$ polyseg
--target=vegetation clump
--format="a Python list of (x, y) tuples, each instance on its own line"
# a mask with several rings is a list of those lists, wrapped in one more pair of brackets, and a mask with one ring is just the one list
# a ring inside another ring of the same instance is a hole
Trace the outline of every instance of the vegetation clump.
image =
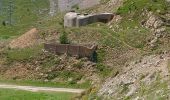
[(60, 37), (59, 39), (61, 44), (69, 44), (70, 43), (68, 39), (68, 34), (65, 32), (63, 32)]

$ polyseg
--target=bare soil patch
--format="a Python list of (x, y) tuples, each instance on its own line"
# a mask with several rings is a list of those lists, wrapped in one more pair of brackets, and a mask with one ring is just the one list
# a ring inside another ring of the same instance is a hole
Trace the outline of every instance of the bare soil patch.
[(16, 39), (12, 40), (10, 44), (9, 45), (10, 48), (23, 48), (32, 46), (36, 44), (36, 42), (37, 44), (39, 39), (40, 39), (39, 33), (38, 35), (38, 30), (35, 28), (34, 28), (30, 30), (21, 36)]

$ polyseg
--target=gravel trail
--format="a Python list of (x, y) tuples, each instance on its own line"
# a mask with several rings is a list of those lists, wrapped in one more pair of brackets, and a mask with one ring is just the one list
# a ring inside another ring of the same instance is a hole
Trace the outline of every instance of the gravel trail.
[(47, 87), (43, 87), (29, 86), (24, 86), (14, 85), (0, 84), (0, 88), (11, 89), (15, 89), (28, 91), (35, 92), (43, 91), (50, 92), (62, 92), (77, 93), (81, 93), (85, 91), (85, 89), (79, 89), (65, 88), (59, 88)]

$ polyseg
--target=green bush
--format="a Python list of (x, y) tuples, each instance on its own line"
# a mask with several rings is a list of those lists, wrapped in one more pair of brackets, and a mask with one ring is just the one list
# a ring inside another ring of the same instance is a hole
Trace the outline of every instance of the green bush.
[(60, 36), (60, 38), (59, 39), (61, 44), (69, 44), (70, 43), (68, 39), (67, 33), (65, 32), (63, 32)]
[(98, 63), (102, 63), (105, 58), (106, 52), (104, 49), (100, 49), (102, 50), (98, 50), (97, 53), (97, 61)]

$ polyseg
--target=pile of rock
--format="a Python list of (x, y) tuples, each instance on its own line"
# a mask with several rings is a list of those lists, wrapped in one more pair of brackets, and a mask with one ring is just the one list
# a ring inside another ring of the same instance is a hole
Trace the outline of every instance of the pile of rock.
[[(127, 97), (132, 95), (138, 91), (141, 86), (141, 83), (143, 83), (147, 86), (151, 85), (154, 81), (155, 82), (158, 77), (161, 77), (163, 81), (164, 80), (167, 80), (169, 75), (168, 66), (167, 68), (167, 63), (170, 58), (167, 53), (166, 53), (159, 55), (155, 55), (147, 56), (141, 59), (128, 63), (126, 67), (125, 67), (123, 72), (116, 76), (111, 78), (107, 79), (105, 83), (99, 91), (98, 94), (99, 96), (103, 95), (107, 98), (111, 97), (115, 96), (114, 97), (118, 96), (120, 91), (122, 91), (121, 94), (123, 91), (123, 95)], [(126, 91), (122, 89), (125, 89), (126, 86)], [(121, 97), (118, 99), (122, 99)]]
[(153, 39), (149, 42), (151, 43), (149, 43), (151, 47), (154, 47), (159, 38), (164, 37), (166, 33), (166, 28), (164, 22), (163, 23), (162, 19), (155, 15), (151, 12), (150, 11), (147, 15), (148, 19), (147, 17), (147, 20), (142, 22), (142, 23), (144, 26), (145, 27), (151, 29), (151, 30), (153, 34)]

